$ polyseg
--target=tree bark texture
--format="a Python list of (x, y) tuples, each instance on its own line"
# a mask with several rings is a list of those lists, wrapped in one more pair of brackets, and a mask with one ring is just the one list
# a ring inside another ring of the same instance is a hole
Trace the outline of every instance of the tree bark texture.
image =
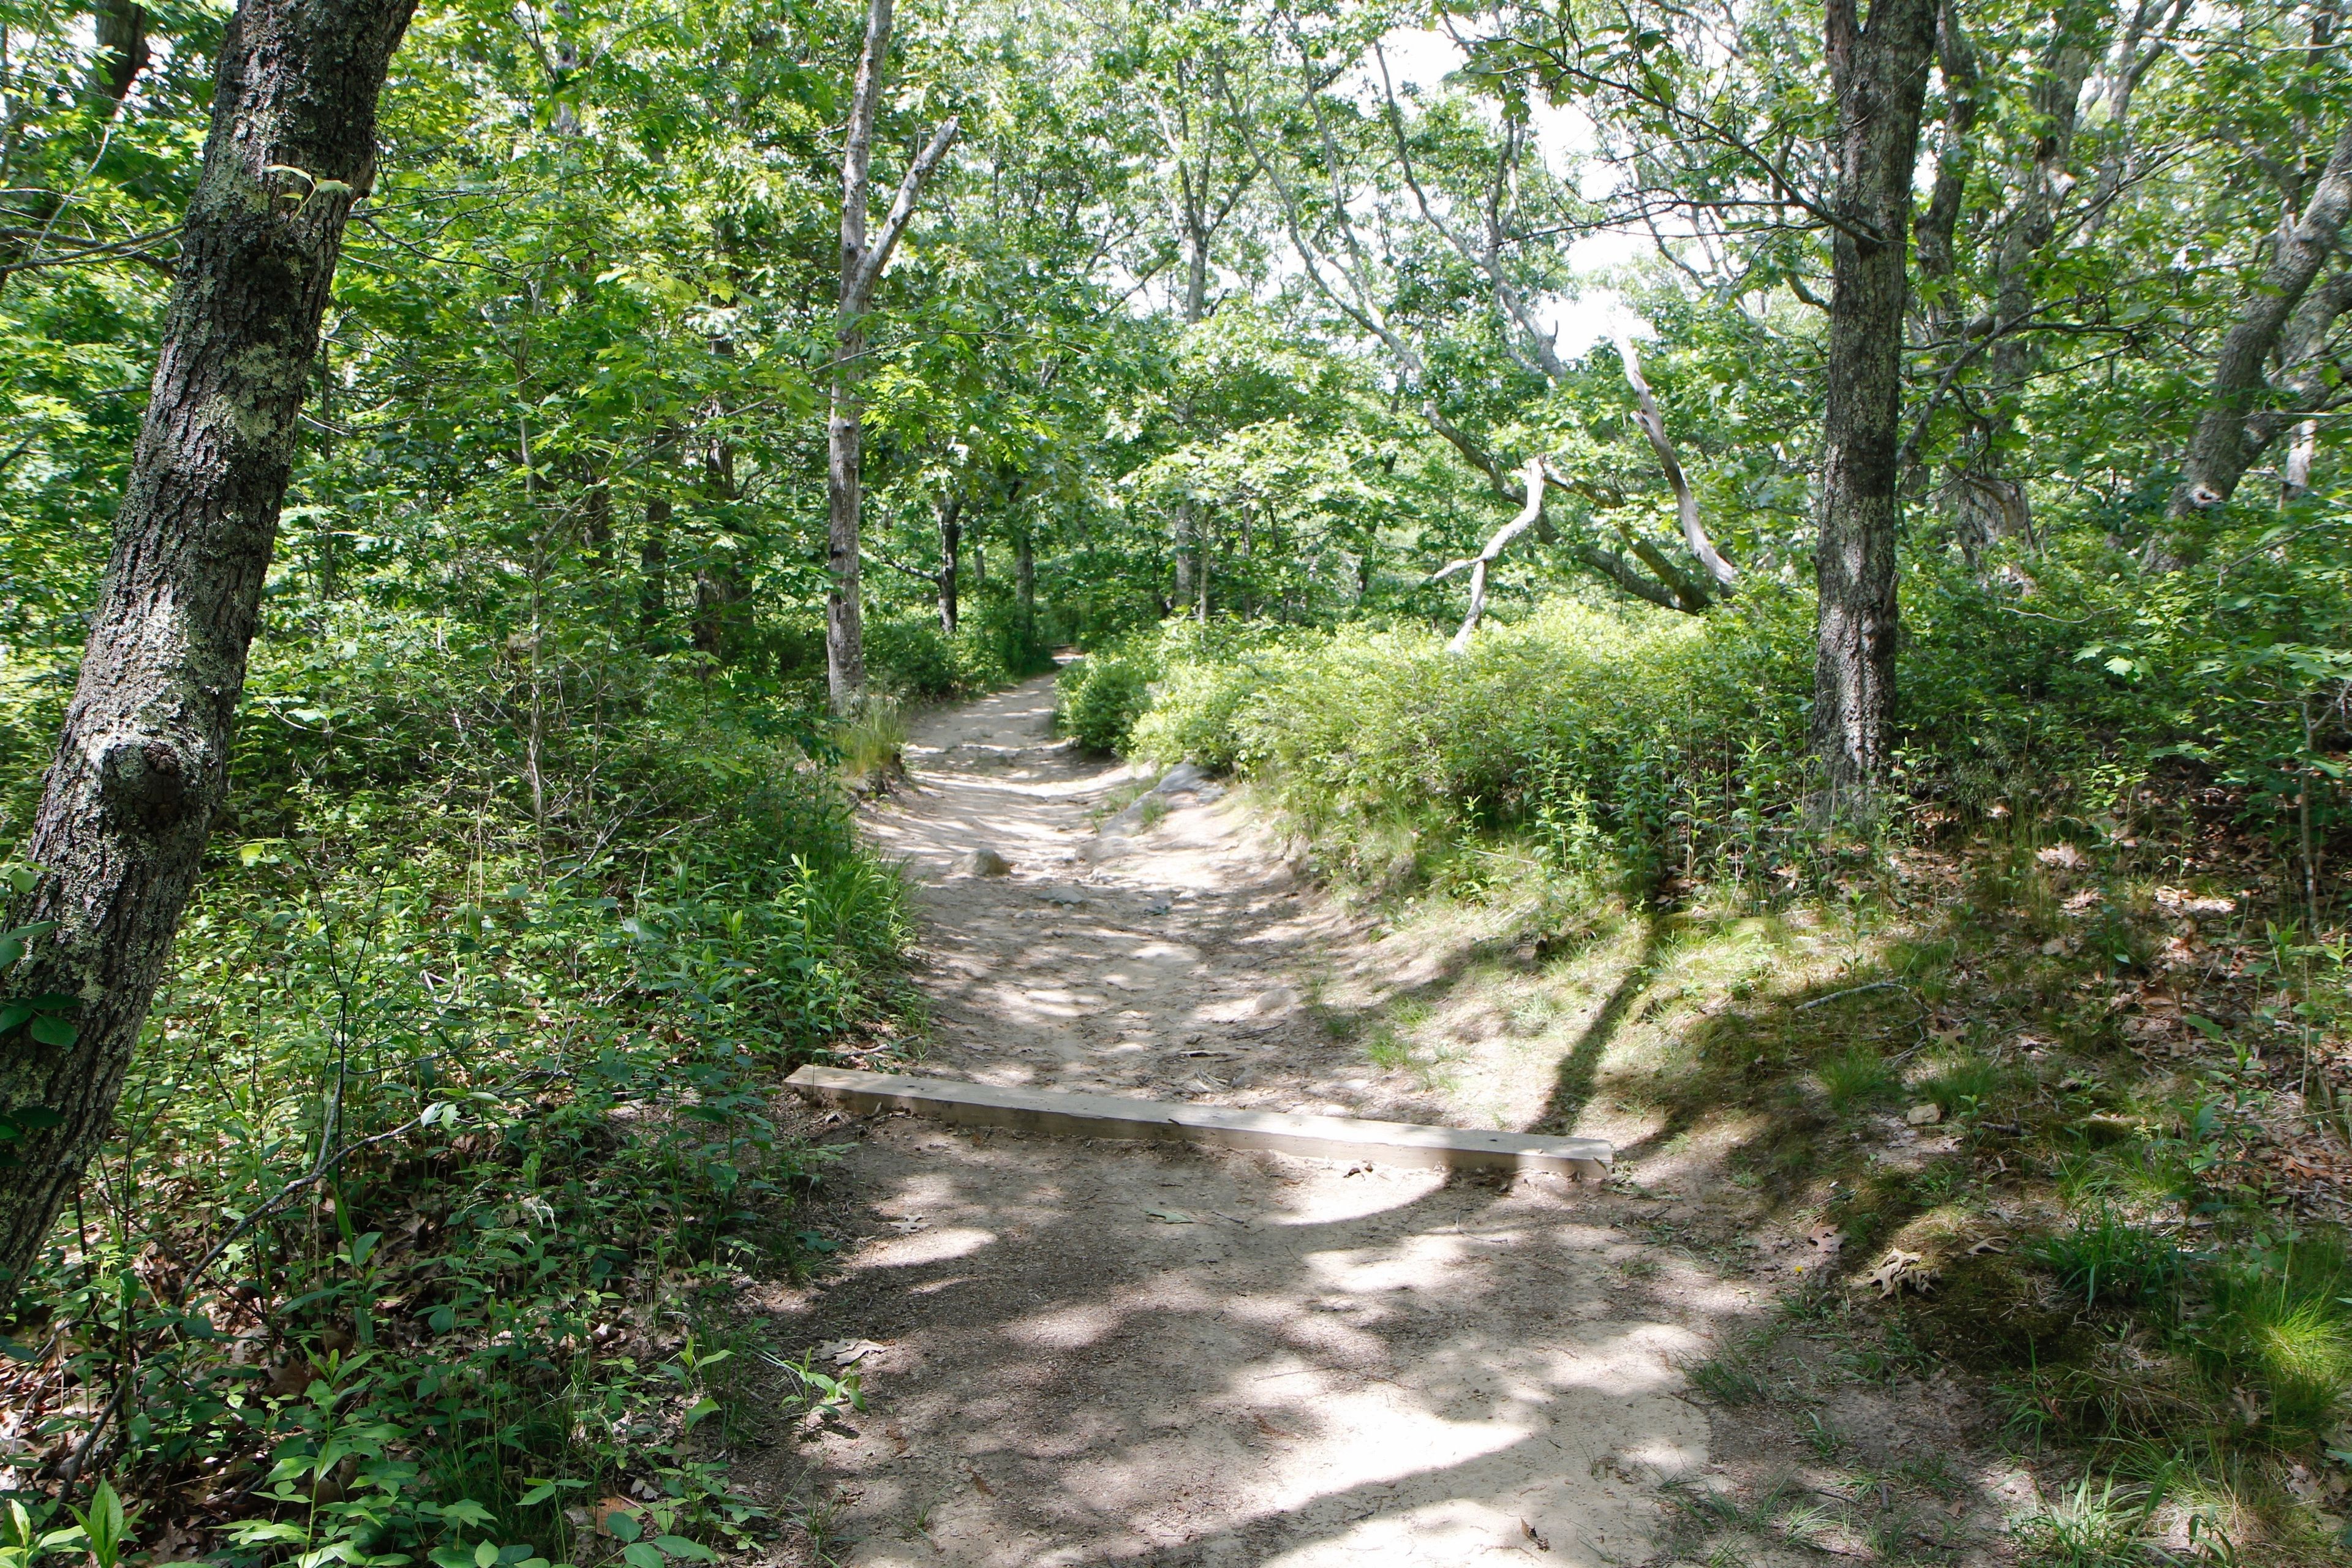
[(1865, 26), (1853, 0), (1829, 0), (1828, 50), (1839, 116), (1832, 296), (1827, 353), (1822, 512), (1816, 563), (1819, 595), (1813, 742), (1823, 768), (1823, 808), (1832, 815), (1865, 808), (1884, 774), (1895, 678), (1902, 344), (1906, 302), (1906, 239), (1926, 76), (1936, 37), (1936, 0), (1874, 0)]
[(959, 592), (959, 572), (961, 545), (961, 524), (962, 497), (953, 495), (941, 502), (938, 511), (940, 564), (937, 578), (939, 612), (942, 633), (951, 637), (957, 632), (960, 616)]
[(2263, 429), (2256, 416), (2274, 411), (2261, 407), (2269, 386), (2265, 368), (2336, 247), (2352, 205), (2352, 122), (2339, 132), (2328, 160), (2297, 220), (2282, 225), (2271, 261), (2224, 336), (2216, 359), (2213, 379), (2168, 509), (2174, 521), (2228, 501), (2263, 448), (2288, 421), (2281, 416)]
[(222, 40), (204, 168), (188, 210), (159, 360), (79, 675), (33, 830), (28, 856), (47, 872), (9, 923), (57, 922), (8, 981), (12, 993), (74, 997), (72, 1044), (44, 1047), (21, 1029), (0, 1040), (0, 1106), (47, 1108), (62, 1121), (16, 1143), (16, 1163), (0, 1169), (0, 1270), (23, 1271), (103, 1138), (226, 787), (232, 731), (326, 305), (350, 205), (373, 182), (377, 100), (414, 0), (242, 0)]

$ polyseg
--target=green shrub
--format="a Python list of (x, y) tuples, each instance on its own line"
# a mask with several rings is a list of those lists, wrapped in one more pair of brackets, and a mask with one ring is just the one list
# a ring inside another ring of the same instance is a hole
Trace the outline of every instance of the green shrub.
[(1153, 663), (1148, 654), (1123, 647), (1091, 653), (1066, 667), (1059, 679), (1055, 721), (1060, 731), (1087, 751), (1108, 753), (1121, 752), (1128, 746), (1133, 726), (1149, 706)]
[(1262, 775), (1342, 860), (1359, 861), (1401, 821), (1440, 838), (1515, 827), (1533, 834), (1566, 860), (1622, 857), (1650, 870), (1679, 858), (1695, 833), (1711, 851), (1733, 844), (1762, 871), (1787, 855), (1806, 763), (1797, 671), (1809, 647), (1789, 607), (1703, 619), (1603, 612), (1559, 601), (1517, 625), (1490, 627), (1460, 657), (1433, 633), (1360, 628), (1185, 646), (1164, 640), (1153, 711), (1135, 728), (1136, 745), (1162, 762), (1179, 755)]
[(866, 649), (870, 679), (877, 692), (899, 700), (935, 700), (976, 695), (1003, 687), (1050, 665), (1051, 660), (1009, 598), (977, 598), (963, 616), (953, 637), (942, 632), (935, 616), (921, 613), (869, 618), (866, 626)]

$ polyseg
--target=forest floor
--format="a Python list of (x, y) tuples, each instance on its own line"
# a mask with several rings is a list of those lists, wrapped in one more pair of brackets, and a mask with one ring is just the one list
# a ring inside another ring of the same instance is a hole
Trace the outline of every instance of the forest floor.
[[(908, 779), (866, 813), (871, 840), (907, 866), (924, 926), (919, 972), (934, 1023), (915, 1070), (996, 1083), (1610, 1136), (1626, 1152), (1609, 1183), (1508, 1182), (1250, 1153), (968, 1131), (899, 1116), (856, 1121), (807, 1112), (799, 1130), (845, 1151), (800, 1220), (838, 1240), (835, 1266), (758, 1300), (767, 1337), (860, 1376), (865, 1408), (809, 1415), (738, 1476), (793, 1515), (787, 1558), (861, 1564), (1431, 1565), (1827, 1562), (1993, 1563), (2006, 1558), (2004, 1523), (2037, 1501), (2032, 1473), (1995, 1451), (1979, 1398), (1925, 1359), (1881, 1354), (1821, 1268), (1825, 1241), (1726, 1176), (1724, 1138), (1662, 1135), (1653, 1112), (1593, 1093), (1620, 1053), (1641, 1053), (1736, 975), (1682, 973), (1653, 931), (1538, 964), (1460, 920), (1380, 922), (1299, 881), (1283, 842), (1214, 784), (1127, 808), (1143, 779), (1053, 740), (1050, 678), (921, 721), (908, 749)], [(972, 869), (974, 850), (1003, 857), (1000, 875)], [(1575, 1115), (1546, 1118), (1573, 1081)], [(1670, 980), (1669, 1005), (1633, 1005)], [(1920, 1139), (1889, 1117), (1890, 1146)]]

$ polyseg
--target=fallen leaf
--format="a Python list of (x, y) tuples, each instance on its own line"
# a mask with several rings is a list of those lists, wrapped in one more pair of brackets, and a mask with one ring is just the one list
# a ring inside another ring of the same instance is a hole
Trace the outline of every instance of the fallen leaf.
[(1254, 1420), (1260, 1430), (1267, 1436), (1287, 1439), (1295, 1438), (1297, 1435), (1275, 1426), (1264, 1415), (1254, 1413)]
[(843, 1367), (853, 1365), (864, 1359), (884, 1350), (884, 1346), (869, 1340), (847, 1339), (823, 1343), (813, 1352), (815, 1357)]
[(1922, 1255), (1892, 1247), (1886, 1256), (1865, 1278), (1866, 1282), (1877, 1286), (1882, 1299), (1893, 1296), (1906, 1288), (1924, 1294), (1931, 1290), (1937, 1278), (1937, 1271), (1927, 1266)]
[(968, 1472), (970, 1479), (976, 1489), (984, 1496), (994, 1496), (993, 1489), (985, 1479), (975, 1468)]
[(928, 1223), (923, 1217), (917, 1215), (889, 1221), (890, 1226), (893, 1230), (902, 1234), (909, 1234), (924, 1229)]
[(1825, 1221), (1815, 1225), (1807, 1233), (1806, 1239), (1810, 1245), (1824, 1257), (1835, 1255), (1842, 1247), (1844, 1239), (1841, 1231)]
[(2009, 1244), (2006, 1237), (1990, 1236), (1979, 1239), (1969, 1247), (1968, 1255), (1972, 1257), (2006, 1251)]
[(1539, 1533), (1526, 1520), (1522, 1519), (1518, 1521), (1523, 1534), (1540, 1552), (1549, 1552), (1551, 1549), (1548, 1539)]
[(638, 1505), (625, 1497), (613, 1495), (604, 1497), (593, 1505), (593, 1513), (594, 1528), (598, 1533), (615, 1537), (617, 1533), (611, 1526), (611, 1521), (618, 1515), (635, 1519), (640, 1511)]

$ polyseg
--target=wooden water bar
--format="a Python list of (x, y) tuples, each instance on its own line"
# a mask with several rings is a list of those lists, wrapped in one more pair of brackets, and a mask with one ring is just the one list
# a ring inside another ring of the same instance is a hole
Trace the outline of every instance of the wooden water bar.
[(1398, 1166), (1538, 1173), (1571, 1177), (1606, 1177), (1613, 1163), (1613, 1148), (1603, 1140), (1255, 1110), (1187, 1102), (1162, 1102), (1109, 1095), (1010, 1087), (912, 1075), (889, 1075), (813, 1066), (795, 1070), (786, 1083), (806, 1100), (860, 1112), (899, 1110), (962, 1126), (1007, 1129), (1060, 1136), (1186, 1142)]

